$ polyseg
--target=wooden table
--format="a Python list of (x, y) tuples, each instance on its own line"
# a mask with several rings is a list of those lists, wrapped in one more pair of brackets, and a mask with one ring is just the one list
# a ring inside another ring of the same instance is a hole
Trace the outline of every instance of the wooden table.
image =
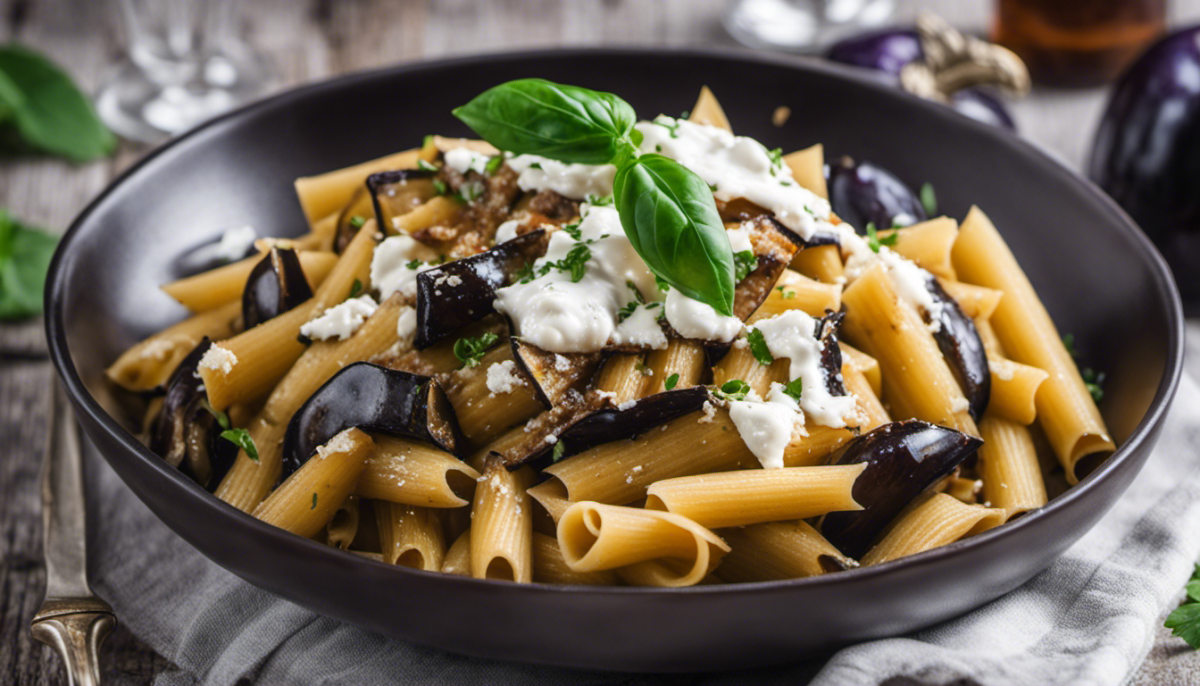
[[(243, 2), (242, 29), (250, 42), (272, 61), (280, 88), (363, 68), (449, 55), (521, 48), (609, 44), (669, 46), (705, 45), (734, 46), (718, 22), (726, 0), (372, 0), (255, 0)], [(61, 665), (50, 649), (30, 640), (27, 623), (40, 602), (44, 579), (38, 481), (52, 373), (46, 357), (40, 321), (0, 325), (0, 539), (0, 683), (18, 685), (64, 683)], [(67, 68), (89, 90), (97, 87), (123, 56), (122, 44), (115, 20), (115, 0), (0, 0), (0, 42), (16, 40), (42, 49)], [(147, 150), (125, 144), (112, 159), (79, 166), (52, 160), (0, 160), (0, 205), (25, 220), (61, 233), (76, 213), (118, 173)], [(1105, 95), (1101, 90), (1084, 91), (1040, 91), (1014, 108), (1022, 132), (1077, 167), (1083, 160)], [(149, 682), (168, 663), (128, 632), (119, 628), (102, 649), (108, 684), (137, 684)], [(1157, 643), (1132, 684), (1200, 684), (1200, 657), (1160, 627)], [(901, 0), (898, 21), (910, 21), (919, 8), (937, 12), (959, 26), (985, 28), (990, 4), (976, 0)], [(1200, 0), (1174, 0), (1173, 13), (1177, 24), (1200, 20)]]

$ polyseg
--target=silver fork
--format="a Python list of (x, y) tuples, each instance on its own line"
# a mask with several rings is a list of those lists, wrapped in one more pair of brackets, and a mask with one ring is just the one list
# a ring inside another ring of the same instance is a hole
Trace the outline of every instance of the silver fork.
[(116, 617), (112, 607), (92, 592), (87, 581), (86, 562), (86, 514), (78, 431), (72, 410), (59, 382), (55, 380), (49, 422), (50, 426), (42, 480), (44, 551), (47, 573), (46, 595), (42, 606), (31, 622), (31, 633), (34, 638), (53, 647), (63, 660), (71, 686), (97, 686), (100, 682), (98, 647), (116, 625)]

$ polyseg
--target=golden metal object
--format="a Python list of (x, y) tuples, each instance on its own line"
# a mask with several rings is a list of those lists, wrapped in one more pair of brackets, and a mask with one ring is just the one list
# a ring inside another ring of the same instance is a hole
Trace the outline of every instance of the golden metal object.
[(900, 73), (901, 86), (907, 91), (921, 97), (945, 102), (954, 91), (981, 85), (992, 86), (1013, 97), (1021, 97), (1029, 92), (1031, 85), (1029, 73), (1024, 63), (1016, 54), (1004, 47), (962, 34), (936, 15), (925, 13), (917, 19), (917, 29), (925, 59), (905, 64)]

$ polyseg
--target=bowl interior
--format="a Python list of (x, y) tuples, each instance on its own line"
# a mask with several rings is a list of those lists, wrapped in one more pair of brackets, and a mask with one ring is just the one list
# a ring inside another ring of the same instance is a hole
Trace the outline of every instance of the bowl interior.
[[(186, 312), (157, 287), (184, 274), (178, 257), (229, 228), (249, 224), (264, 236), (290, 236), (306, 231), (291, 180), (419, 145), (424, 134), (469, 135), (449, 111), (498, 81), (533, 76), (615, 92), (630, 102), (642, 118), (690, 109), (701, 85), (709, 85), (720, 99), (736, 131), (788, 151), (823, 142), (827, 156), (848, 155), (885, 166), (915, 188), (928, 181), (935, 187), (942, 212), (961, 219), (973, 203), (985, 209), (1010, 244), (1063, 334), (1073, 333), (1084, 364), (1108, 371), (1110, 381), (1101, 410), (1119, 442), (1136, 441), (1163, 409), (1179, 373), (1181, 321), (1177, 295), (1159, 256), (1116, 206), (1085, 182), (1015, 138), (841, 69), (790, 60), (698, 52), (664, 53), (619, 50), (562, 52), (465, 59), (361, 74), (291, 92), (223, 118), (162, 149), (126, 174), (81, 216), (60, 249), (49, 287), (49, 336), (55, 360), (80, 404), (121, 448), (106, 451), (109, 461), (122, 461), (123, 475), (165, 468), (95, 407), (117, 414), (102, 382), (103, 368), (133, 342), (182, 318)], [(174, 473), (161, 478), (186, 507), (209, 497)], [(783, 105), (792, 112), (782, 127), (772, 124), (772, 114)], [(1060, 548), (1087, 529), (1063, 531)], [(235, 513), (227, 515), (253, 526), (251, 520)]]

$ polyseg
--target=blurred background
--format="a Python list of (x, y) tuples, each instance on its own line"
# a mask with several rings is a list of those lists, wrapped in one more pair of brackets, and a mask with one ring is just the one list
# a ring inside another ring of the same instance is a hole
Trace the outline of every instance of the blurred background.
[[(0, 321), (0, 439), (7, 452), (0, 468), (0, 673), (1, 683), (45, 683), (61, 673), (50, 650), (30, 641), (26, 623), (39, 602), (43, 579), (37, 482), (51, 379), (42, 336), (37, 268), (75, 215), (120, 172), (170, 136), (233, 106), (304, 83), (362, 69), (482, 52), (608, 45), (773, 50), (816, 61), (830, 56), (1032, 141), (1107, 188), (1172, 253), (1200, 252), (1190, 234), (1200, 228), (1200, 165), (1196, 163), (1200, 139), (1200, 42), (1189, 33), (1123, 78), (1133, 61), (1162, 34), (1200, 23), (1199, 0), (0, 0)], [(143, 683), (164, 668), (165, 661), (120, 629), (102, 649), (114, 683)], [(1163, 629), (1157, 646), (1133, 683), (1154, 684), (1181, 678), (1180, 659), (1197, 669), (1200, 661)], [(1188, 262), (1173, 263), (1186, 295), (1200, 289), (1188, 276)], [(997, 41), (1013, 51), (998, 51), (968, 36)], [(1107, 119), (1102, 118), (1115, 87), (1119, 101)], [(1150, 149), (1141, 157), (1129, 153), (1132, 140)], [(13, 236), (42, 236), (33, 248)], [(1182, 201), (1167, 211), (1160, 193)]]

